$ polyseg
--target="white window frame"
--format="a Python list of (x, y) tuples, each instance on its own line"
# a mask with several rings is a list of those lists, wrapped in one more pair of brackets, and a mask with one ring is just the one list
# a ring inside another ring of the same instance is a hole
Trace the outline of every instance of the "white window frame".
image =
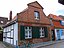
[(11, 31), (11, 26), (9, 26), (9, 31)]
[[(40, 37), (45, 37), (44, 28), (42, 26), (40, 29)], [(42, 36), (42, 34), (43, 34), (43, 35)]]
[[(32, 38), (32, 28), (31, 26), (29, 30), (29, 27), (25, 27), (25, 39), (26, 39)], [(26, 33), (27, 31), (27, 35)], [(31, 37), (29, 37), (30, 35)], [(27, 29), (26, 30), (26, 28), (27, 28)], [(27, 36), (27, 37), (26, 38), (26, 36)]]
[(11, 25), (11, 29), (14, 29), (14, 25)]
[(34, 11), (34, 15), (36, 20), (39, 20), (39, 16), (40, 18), (39, 13), (38, 11)]

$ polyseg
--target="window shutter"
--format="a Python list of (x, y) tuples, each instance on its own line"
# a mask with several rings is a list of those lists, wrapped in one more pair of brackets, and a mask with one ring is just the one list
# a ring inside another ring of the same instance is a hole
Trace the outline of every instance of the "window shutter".
[(25, 39), (25, 33), (24, 26), (20, 26), (20, 39), (23, 40)]
[(35, 38), (39, 38), (40, 36), (39, 28), (37, 27), (32, 27), (32, 37)]
[(47, 27), (44, 27), (45, 37), (48, 37), (48, 32)]

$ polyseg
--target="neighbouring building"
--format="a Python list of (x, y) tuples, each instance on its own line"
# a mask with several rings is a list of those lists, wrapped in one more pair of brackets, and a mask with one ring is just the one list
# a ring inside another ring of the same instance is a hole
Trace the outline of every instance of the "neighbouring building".
[(8, 18), (4, 17), (0, 17), (0, 41), (3, 41), (3, 28), (2, 27), (8, 22)]
[(43, 11), (44, 8), (36, 1), (28, 4), (27, 3), (28, 7), (29, 8), (27, 8), (21, 12), (20, 13), (16, 13), (18, 14), (9, 22), (3, 27), (3, 29), (4, 27), (3, 32), (4, 30), (3, 37), (4, 35), (3, 40), (4, 41), (11, 44), (16, 45), (16, 44), (21, 45), (23, 40), (27, 42), (33, 43), (44, 42), (51, 40), (50, 38), (51, 38), (50, 32), (51, 34), (50, 29), (51, 25), (50, 21), (46, 16)]
[(50, 14), (49, 13), (48, 17), (50, 20), (52, 26), (51, 27), (52, 40), (57, 40), (64, 39), (64, 22), (63, 18), (56, 15)]
[(64, 19), (64, 16), (62, 15), (60, 15), (58, 16)]

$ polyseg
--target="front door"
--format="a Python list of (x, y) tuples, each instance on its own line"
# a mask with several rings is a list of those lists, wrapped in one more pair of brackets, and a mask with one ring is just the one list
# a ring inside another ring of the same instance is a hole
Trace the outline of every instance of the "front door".
[(57, 30), (57, 40), (60, 40), (60, 30)]
[(1, 32), (0, 35), (0, 41), (3, 41), (3, 32)]
[(52, 32), (52, 40), (55, 40), (55, 33), (53, 29)]

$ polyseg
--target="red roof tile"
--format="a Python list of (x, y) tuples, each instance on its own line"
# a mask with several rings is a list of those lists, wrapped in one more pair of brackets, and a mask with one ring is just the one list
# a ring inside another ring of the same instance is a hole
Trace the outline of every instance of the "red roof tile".
[(60, 17), (56, 15), (50, 14), (49, 14), (48, 17), (53, 19), (54, 20), (64, 20)]
[(57, 28), (64, 28), (64, 25), (63, 27), (60, 23), (60, 21), (53, 21), (54, 27)]

